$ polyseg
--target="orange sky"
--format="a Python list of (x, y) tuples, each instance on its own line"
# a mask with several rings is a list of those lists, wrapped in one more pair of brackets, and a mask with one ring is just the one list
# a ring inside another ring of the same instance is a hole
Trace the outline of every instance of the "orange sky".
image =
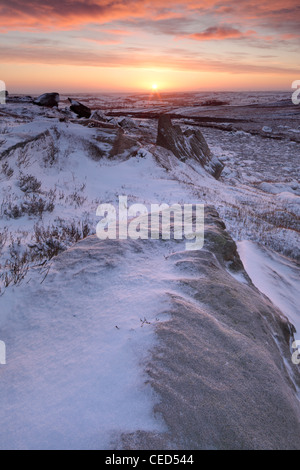
[(161, 91), (185, 90), (290, 89), (292, 81), (300, 78), (299, 53), (300, 47), (300, 7), (298, 0), (274, 1), (242, 0), (225, 2), (221, 1), (173, 0), (170, 8), (163, 0), (59, 0), (43, 2), (35, 0), (0, 0), (0, 14), (1, 56), (0, 79), (6, 82), (7, 89), (11, 92), (37, 93), (51, 90), (60, 92), (75, 91), (143, 91), (151, 89), (152, 84), (156, 83)]

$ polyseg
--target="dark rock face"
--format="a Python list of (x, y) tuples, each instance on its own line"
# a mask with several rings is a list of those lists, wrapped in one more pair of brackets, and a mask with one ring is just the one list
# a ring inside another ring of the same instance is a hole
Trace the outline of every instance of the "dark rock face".
[(46, 93), (41, 95), (36, 99), (32, 102), (35, 104), (41, 106), (50, 107), (48, 108), (57, 107), (60, 99), (60, 95), (59, 94), (54, 92), (55, 93)]
[(224, 167), (224, 166), (217, 158), (212, 155), (204, 137), (200, 130), (188, 130), (182, 133), (180, 126), (173, 126), (170, 117), (167, 115), (163, 115), (159, 117), (158, 126), (158, 132), (156, 144), (169, 150), (179, 159), (183, 161), (189, 158), (191, 158), (197, 161), (213, 176), (217, 179), (219, 178)]
[(77, 116), (81, 118), (85, 118), (89, 119), (90, 118), (92, 113), (89, 107), (86, 106), (70, 98), (68, 98), (68, 99), (71, 104), (70, 108), (71, 110), (72, 111), (77, 114)]

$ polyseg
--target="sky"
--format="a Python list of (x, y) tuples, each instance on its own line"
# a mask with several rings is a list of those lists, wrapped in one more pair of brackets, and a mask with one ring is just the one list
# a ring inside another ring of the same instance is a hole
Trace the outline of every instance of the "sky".
[(185, 0), (99, 0), (56, 0), (50, 1), (28, 0), (0, 0), (0, 80), (4, 80), (9, 93), (34, 93), (50, 91), (66, 92), (70, 91), (83, 92), (145, 92), (155, 84), (162, 91), (282, 90), (290, 90), (293, 81), (300, 79), (300, 0), (246, 0), (211, 1)]

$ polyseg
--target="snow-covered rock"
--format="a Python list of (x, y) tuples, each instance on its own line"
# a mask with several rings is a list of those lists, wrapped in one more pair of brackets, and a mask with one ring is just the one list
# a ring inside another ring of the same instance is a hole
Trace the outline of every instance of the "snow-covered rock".
[(163, 115), (159, 117), (158, 126), (158, 131), (156, 143), (157, 145), (165, 148), (173, 152), (176, 157), (182, 161), (189, 159), (194, 159), (200, 163), (205, 169), (217, 179), (219, 178), (224, 167), (224, 166), (218, 159), (218, 158), (212, 155), (203, 135), (200, 130), (195, 130), (189, 129), (183, 133), (179, 125), (173, 126), (170, 117), (167, 115)]
[(70, 108), (79, 118), (90, 118), (91, 116), (91, 112), (90, 108), (75, 100), (70, 98), (68, 98), (71, 105)]
[(125, 129), (130, 130), (137, 128), (137, 126), (134, 120), (130, 118), (126, 117), (119, 117), (117, 121), (120, 126)]
[(32, 102), (35, 104), (41, 106), (50, 107), (50, 108), (54, 107), (58, 107), (60, 97), (59, 93), (54, 93), (56, 92), (52, 93), (46, 93), (41, 95)]
[(273, 129), (267, 126), (264, 126), (262, 129), (263, 132), (266, 133), (272, 133), (273, 131)]
[(90, 117), (91, 119), (96, 120), (102, 122), (108, 122), (109, 119), (108, 118), (105, 114), (105, 113), (100, 110), (97, 110), (93, 111)]

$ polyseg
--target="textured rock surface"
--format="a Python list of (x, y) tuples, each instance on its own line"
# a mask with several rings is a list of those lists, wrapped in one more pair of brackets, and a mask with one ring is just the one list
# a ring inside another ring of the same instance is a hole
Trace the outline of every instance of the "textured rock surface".
[(105, 113), (100, 110), (94, 110), (91, 115), (91, 119), (101, 122), (108, 122), (108, 118), (105, 114)]
[(167, 258), (177, 274), (177, 281), (182, 287), (181, 294), (170, 292), (171, 309), (167, 312), (171, 317), (170, 321), (159, 324), (156, 330), (161, 343), (153, 351), (152, 359), (147, 370), (151, 378), (150, 382), (162, 401), (155, 409), (164, 419), (169, 429), (165, 435), (148, 433), (143, 431), (123, 435), (120, 447), (135, 449), (300, 449), (300, 406), (297, 394), (299, 383), (299, 369), (292, 364), (289, 345), (293, 327), (275, 306), (254, 287), (244, 271), (232, 241), (230, 251), (240, 269), (239, 274), (245, 279), (241, 283), (226, 270), (228, 256), (225, 251), (223, 261), (219, 245), (228, 245), (229, 239), (222, 222), (213, 208), (206, 208), (206, 217), (209, 224), (208, 230), (218, 236), (214, 241), (209, 236), (202, 251), (178, 252)]
[(118, 129), (118, 133), (115, 141), (111, 150), (110, 155), (111, 158), (122, 155), (125, 156), (131, 156), (135, 154), (140, 147), (140, 146), (135, 137), (130, 136), (126, 135), (122, 129)]
[(188, 130), (183, 133), (179, 125), (173, 126), (170, 117), (167, 115), (163, 115), (159, 117), (158, 126), (158, 131), (156, 144), (169, 150), (172, 151), (177, 158), (183, 161), (190, 158), (194, 159), (200, 163), (205, 169), (217, 179), (219, 178), (224, 167), (224, 166), (216, 157), (212, 155), (203, 135), (200, 130)]

